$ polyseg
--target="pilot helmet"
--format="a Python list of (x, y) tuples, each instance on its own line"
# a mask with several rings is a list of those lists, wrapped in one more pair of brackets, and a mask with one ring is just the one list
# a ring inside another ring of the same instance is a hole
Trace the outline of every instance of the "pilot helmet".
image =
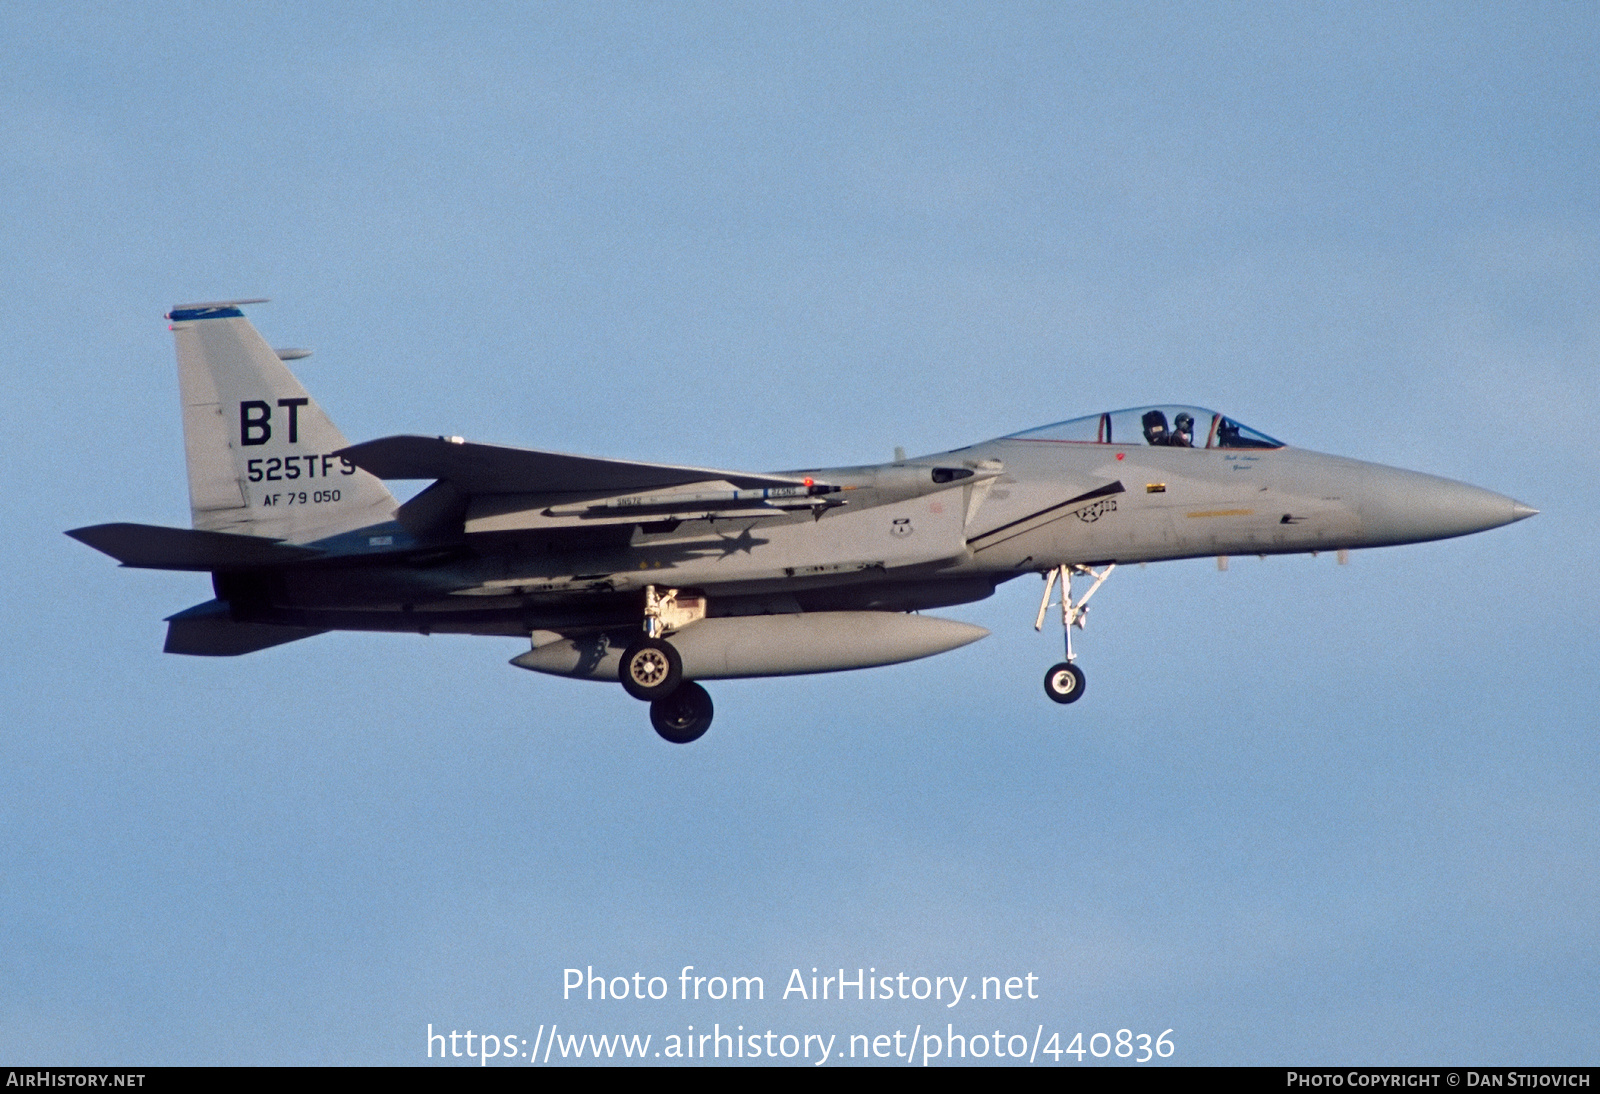
[(1192, 432), (1194, 421), (1192, 416), (1187, 413), (1179, 413), (1174, 420), (1175, 428), (1178, 432), (1187, 433)]

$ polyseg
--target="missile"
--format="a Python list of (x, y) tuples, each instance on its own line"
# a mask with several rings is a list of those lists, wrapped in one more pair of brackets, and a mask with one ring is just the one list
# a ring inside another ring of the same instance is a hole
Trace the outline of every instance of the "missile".
[[(779, 615), (705, 618), (667, 637), (681, 655), (684, 679), (717, 679), (822, 673), (898, 663), (943, 653), (986, 637), (991, 632), (979, 626), (932, 616), (884, 612), (819, 612)], [(641, 634), (630, 629), (552, 641), (510, 660), (514, 666), (548, 674), (616, 683), (622, 651)]]
[(840, 486), (815, 483), (808, 479), (803, 484), (779, 487), (674, 493), (649, 496), (622, 496), (595, 502), (581, 508), (545, 509), (546, 516), (604, 516), (620, 510), (672, 508), (677, 509), (744, 503), (763, 503), (780, 507), (794, 506), (803, 507), (831, 504), (822, 497), (842, 491)]

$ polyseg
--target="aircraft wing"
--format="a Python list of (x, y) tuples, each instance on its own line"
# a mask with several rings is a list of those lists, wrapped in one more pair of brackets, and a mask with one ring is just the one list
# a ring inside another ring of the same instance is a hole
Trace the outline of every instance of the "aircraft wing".
[(615, 493), (712, 481), (725, 481), (740, 489), (803, 485), (802, 478), (579, 456), (561, 453), (461, 441), (457, 439), (403, 435), (378, 439), (348, 447), (336, 453), (381, 479), (444, 479), (468, 494)]

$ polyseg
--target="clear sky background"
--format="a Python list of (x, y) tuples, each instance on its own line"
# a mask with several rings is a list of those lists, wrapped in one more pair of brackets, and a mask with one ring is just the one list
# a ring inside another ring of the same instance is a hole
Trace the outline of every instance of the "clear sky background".
[[(1181, 1063), (1596, 1063), (1600, 999), (1599, 597), (1600, 19), (1593, 4), (1152, 6), (266, 4), (9, 4), (0, 9), (0, 328), (4, 333), (0, 748), (0, 1060), (29, 1064), (425, 1062), (426, 1030), (653, 1034), (741, 1025), (760, 1034), (939, 1032), (1170, 1034)], [(272, 296), (249, 314), (271, 343), (315, 349), (296, 370), (353, 441), (402, 432), (750, 470), (863, 462), (938, 450), (1081, 414), (1160, 401), (1211, 405), (1291, 444), (1463, 479), (1542, 509), (1537, 519), (1464, 539), (1353, 555), (1188, 562), (1118, 570), (1079, 642), (1087, 696), (1063, 709), (1041, 693), (1060, 629), (1035, 634), (1036, 578), (946, 615), (991, 627), (989, 640), (932, 660), (860, 673), (716, 684), (717, 724), (693, 747), (667, 746), (620, 688), (540, 677), (505, 664), (526, 646), (504, 639), (332, 634), (234, 660), (163, 656), (161, 617), (210, 597), (205, 577), (124, 570), (60, 533), (107, 520), (188, 524), (174, 361), (163, 313), (180, 301)], [(1036, 1000), (825, 1004), (779, 999), (791, 969), (1038, 978)], [(673, 1001), (562, 1001), (564, 968), (671, 977)], [(680, 967), (766, 978), (765, 1002), (675, 1002)]]

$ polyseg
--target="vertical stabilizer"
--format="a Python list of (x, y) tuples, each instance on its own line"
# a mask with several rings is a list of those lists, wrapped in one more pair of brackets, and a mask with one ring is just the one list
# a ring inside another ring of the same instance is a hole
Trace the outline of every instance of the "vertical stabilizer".
[(242, 304), (265, 302), (254, 300), (176, 306), (168, 316), (176, 341), (193, 528), (254, 535), (302, 543), (392, 519), (397, 502), (379, 479), (334, 454), (349, 443), (239, 309)]

